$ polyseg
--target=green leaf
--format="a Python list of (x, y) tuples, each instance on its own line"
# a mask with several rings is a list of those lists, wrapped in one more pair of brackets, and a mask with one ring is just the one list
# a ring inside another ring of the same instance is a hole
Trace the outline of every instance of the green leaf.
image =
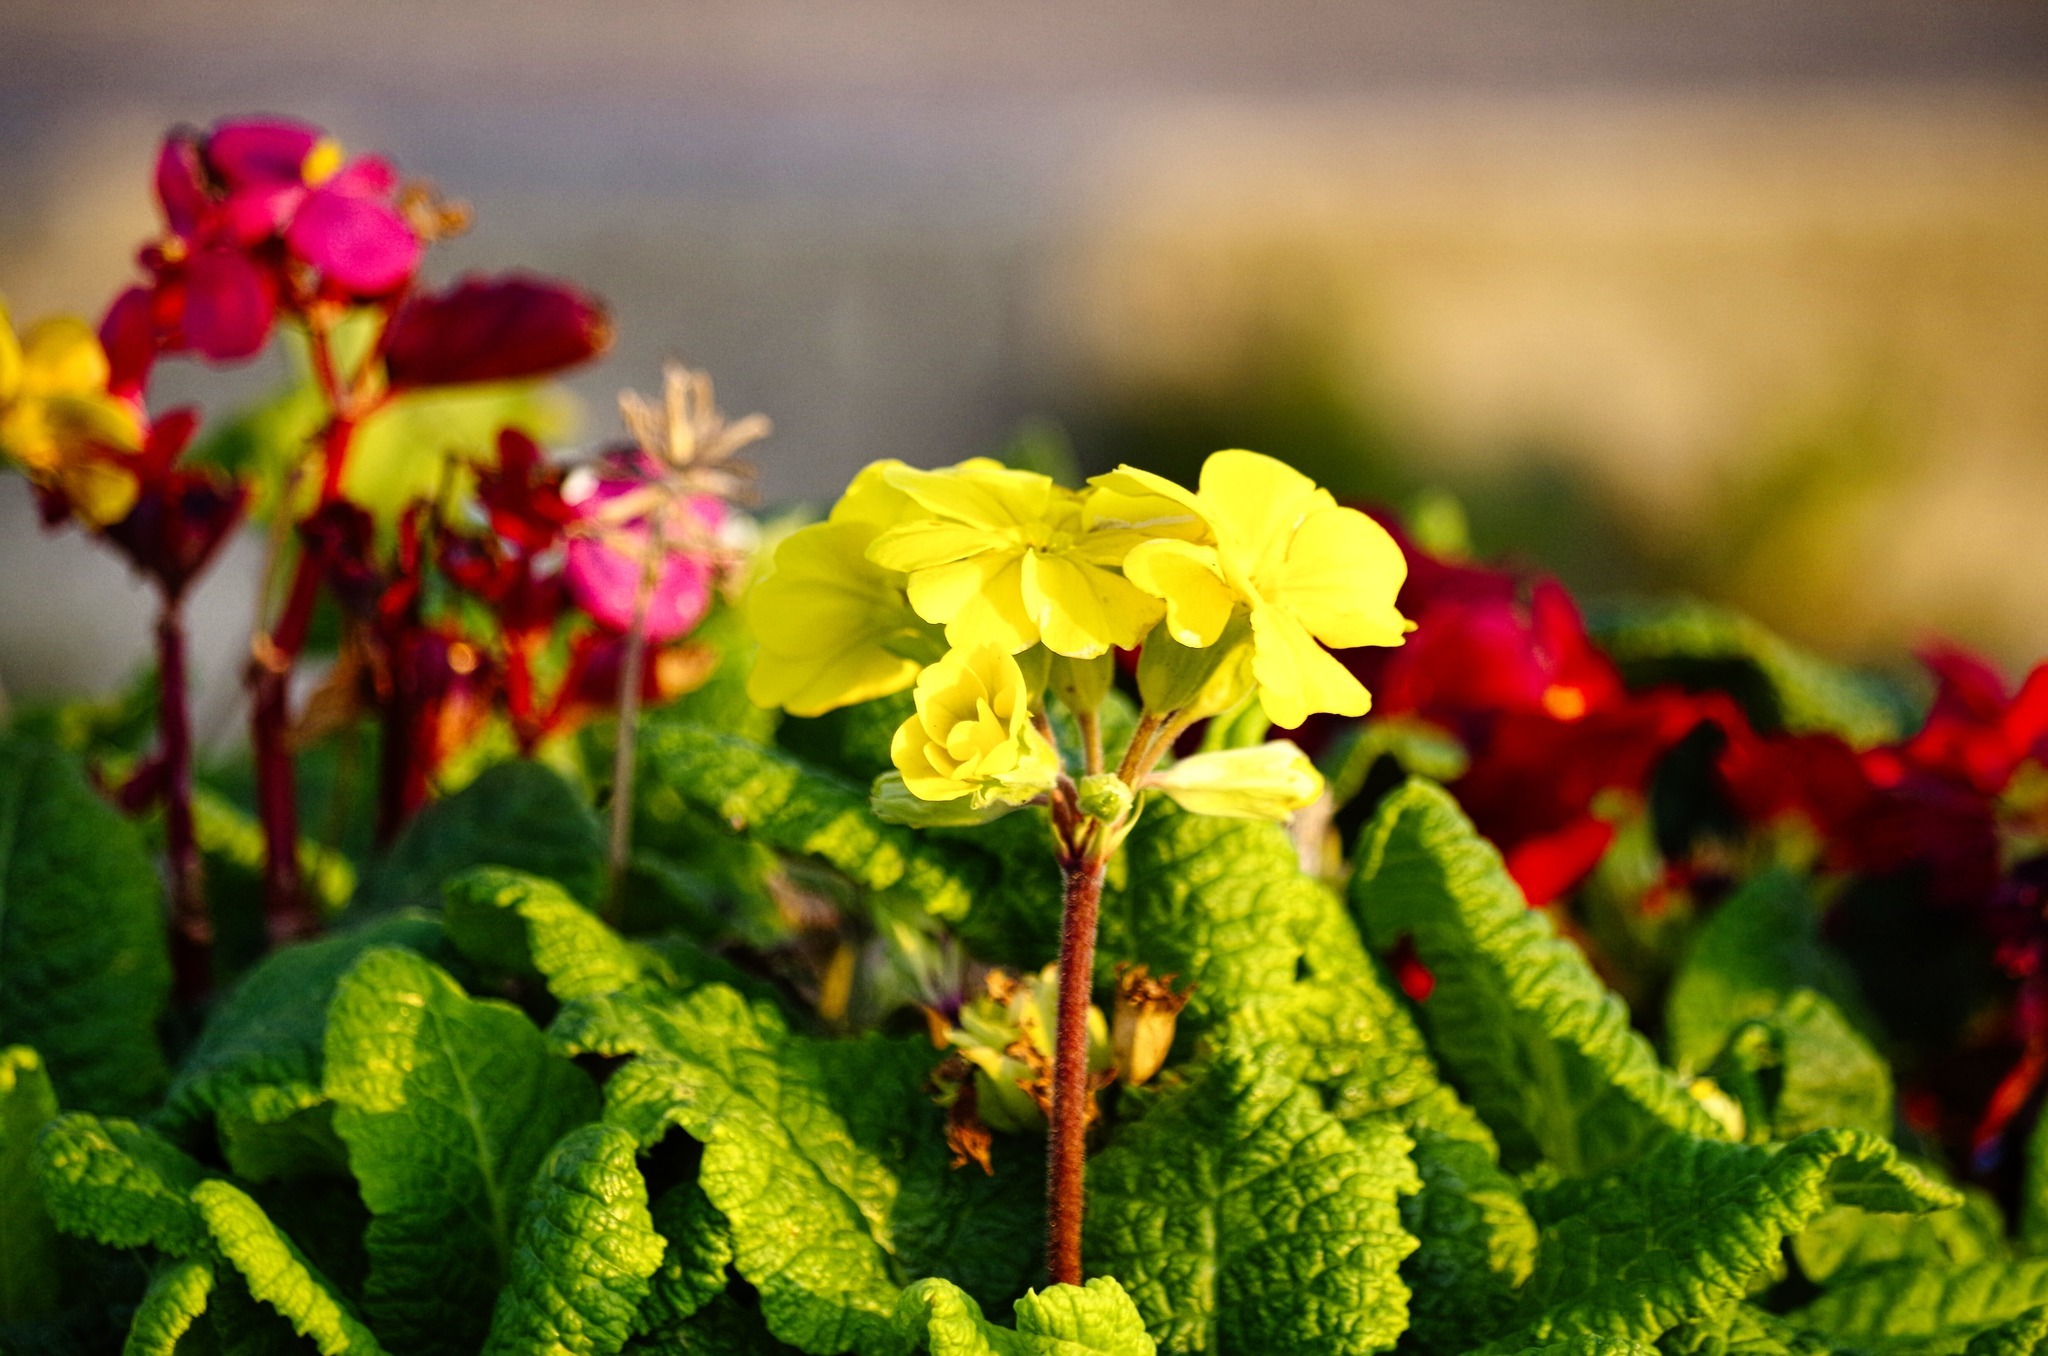
[(1111, 1278), (1090, 1279), (1084, 1286), (1059, 1285), (1025, 1295), (1016, 1302), (1014, 1331), (987, 1322), (974, 1298), (947, 1281), (932, 1279), (918, 1282), (905, 1291), (898, 1305), (898, 1320), (922, 1349), (934, 1356), (1153, 1356), (1156, 1350), (1129, 1295)]
[(133, 1318), (121, 1356), (174, 1356), (180, 1340), (206, 1310), (215, 1282), (215, 1270), (210, 1260), (196, 1257), (173, 1264), (155, 1275)]
[(1870, 1268), (1836, 1279), (1817, 1300), (1789, 1316), (1794, 1323), (1820, 1334), (1832, 1347), (1867, 1353), (1910, 1352), (1917, 1356), (1962, 1352), (1971, 1340), (1986, 1330), (2015, 1319), (2048, 1302), (2048, 1258), (2013, 1261), (1989, 1261), (1953, 1268), (1919, 1264), (1897, 1264)]
[(1733, 1306), (1712, 1319), (1693, 1320), (1670, 1329), (1659, 1341), (1658, 1348), (1665, 1356), (1829, 1356), (1830, 1348), (1824, 1340), (1793, 1325), (1773, 1314), (1746, 1303)]
[(604, 882), (604, 837), (594, 810), (560, 774), (538, 762), (519, 760), (493, 765), (455, 794), (427, 806), (408, 826), (365, 883), (356, 907), (375, 911), (406, 904), (438, 905), (444, 884), (468, 868), (486, 865), (509, 867), (557, 882), (574, 898), (593, 905), (600, 899)]
[(493, 1316), (484, 1356), (513, 1356), (540, 1351), (572, 1356), (611, 1356), (625, 1346), (663, 1254), (663, 1239), (654, 1231), (632, 1136), (613, 1126), (591, 1124), (569, 1131), (544, 1160), (523, 1208), (510, 1274)]
[(1750, 1139), (1789, 1139), (1807, 1131), (1832, 1126), (1865, 1130), (1883, 1137), (1891, 1131), (1893, 1091), (1889, 1066), (1849, 1025), (1835, 1006), (1811, 990), (1796, 990), (1766, 1019), (1747, 1022), (1737, 1029), (1710, 1074), (1716, 1083), (1742, 1105)]
[(444, 916), (450, 939), (460, 951), (492, 973), (544, 980), (550, 993), (561, 1003), (616, 992), (648, 978), (672, 984), (675, 978), (660, 957), (648, 948), (625, 940), (556, 883), (505, 868), (481, 867), (455, 877), (445, 888)]
[(1495, 849), (1478, 835), (1447, 792), (1430, 783), (1412, 780), (1385, 800), (1362, 838), (1351, 892), (1353, 907), (1375, 946), (1388, 950), (1406, 935), (1436, 982), (1419, 1012), (1433, 1051), (1498, 1137), (1506, 1163), (1519, 1168), (1547, 1158), (1564, 1173), (1582, 1172), (1624, 1160), (1668, 1128), (1714, 1137), (1721, 1129), (1632, 1028), (1625, 1005), (1601, 983), (1577, 948), (1557, 936), (1549, 916), (1529, 909)]
[(1665, 1008), (1668, 1054), (1678, 1069), (1692, 1071), (1705, 1069), (1722, 1049), (1731, 1033), (1745, 1021), (1772, 1016), (1795, 989), (1813, 989), (1851, 1012), (1860, 1011), (1855, 978), (1844, 960), (1821, 940), (1819, 907), (1802, 879), (1785, 870), (1774, 869), (1756, 876), (1719, 905), (1699, 930), (1672, 985)]
[(1397, 1272), (1416, 1243), (1401, 1227), (1397, 1197), (1419, 1189), (1407, 1135), (1385, 1116), (1355, 1121), (1349, 1129), (1326, 1110), (1317, 1094), (1287, 1076), (1281, 1051), (1222, 1054), (1191, 1086), (1166, 1097), (1091, 1163), (1084, 1247), (1089, 1270), (1120, 1278), (1166, 1352), (1263, 1351), (1299, 1353), (1367, 1353), (1388, 1350), (1407, 1326), (1409, 1291)]
[(191, 1206), (191, 1192), (208, 1174), (173, 1146), (131, 1122), (74, 1112), (61, 1115), (43, 1127), (36, 1144), (37, 1179), (50, 1220), (63, 1232), (119, 1248), (154, 1247), (177, 1258), (197, 1255), (205, 1245), (204, 1226)]
[(1898, 695), (1880, 680), (1835, 666), (1796, 648), (1751, 618), (1700, 602), (1679, 600), (1593, 618), (1594, 638), (1622, 668), (1632, 687), (1676, 682), (1695, 689), (1717, 687), (1734, 695), (1761, 730), (1836, 734), (1861, 749), (1900, 738), (1907, 723)]
[(38, 1132), (57, 1115), (58, 1106), (51, 1082), (36, 1051), (24, 1047), (0, 1049), (0, 1326), (47, 1317), (56, 1311), (60, 1280), (53, 1227), (42, 1205), (36, 1181), (35, 1143)]
[(2009, 1257), (2004, 1223), (1996, 1202), (1980, 1188), (1964, 1187), (1961, 1206), (1918, 1215), (1874, 1214), (1850, 1207), (1838, 1207), (1823, 1214), (1793, 1240), (1793, 1254), (1803, 1274), (1813, 1282), (1827, 1284), (1836, 1276), (1894, 1262), (1943, 1269)]
[(1967, 1356), (2036, 1356), (2048, 1343), (2048, 1305), (2041, 1305), (2027, 1310), (2014, 1318), (1979, 1333), (1971, 1339), (1966, 1349)]
[(244, 1192), (224, 1180), (200, 1182), (191, 1192), (191, 1201), (221, 1256), (234, 1265), (253, 1296), (278, 1312), (325, 1356), (380, 1356), (383, 1348), (297, 1248)]
[(406, 1353), (469, 1353), (479, 1345), (511, 1256), (514, 1226), (536, 1167), (562, 1133), (595, 1117), (599, 1097), (584, 1073), (546, 1049), (545, 1040), (522, 1013), (502, 1002), (472, 1000), (437, 966), (407, 951), (376, 949), (366, 952), (340, 980), (330, 1007), (325, 1043), (324, 1091), (337, 1104), (333, 1120), (372, 1218), (366, 1240), (371, 1264), (363, 1302), (371, 1322)]
[(909, 829), (880, 822), (869, 812), (867, 789), (810, 768), (784, 752), (696, 724), (675, 723), (643, 732), (641, 815), (673, 819), (690, 806), (712, 813), (735, 830), (778, 850), (819, 858), (868, 890), (900, 894), (924, 913), (947, 919), (965, 918), (971, 905), (970, 887), (944, 855)]
[(1422, 1184), (1421, 1192), (1402, 1201), (1402, 1225), (1419, 1240), (1419, 1248), (1403, 1263), (1402, 1274), (1412, 1293), (1409, 1341), (1432, 1353), (1462, 1353), (1499, 1334), (1512, 1317), (1519, 1288), (1531, 1274), (1537, 1250), (1537, 1230), (1514, 1180), (1501, 1171), (1489, 1145), (1426, 1127), (1412, 1127), (1413, 1156)]
[(759, 708), (746, 694), (746, 684), (758, 648), (741, 607), (725, 604), (721, 599), (690, 634), (690, 643), (711, 648), (719, 655), (716, 666), (704, 683), (666, 706), (647, 712), (644, 729), (676, 724), (692, 724), (729, 733), (762, 745), (774, 739), (785, 718), (779, 710)]
[(164, 1085), (166, 1070), (154, 1028), (164, 1010), (170, 986), (159, 878), (136, 826), (93, 792), (76, 762), (53, 747), (12, 735), (0, 735), (0, 1045), (23, 1044), (39, 1050), (64, 1105), (91, 1110), (132, 1110), (147, 1106)]
[(2029, 1134), (2025, 1149), (2025, 1173), (2020, 1204), (2019, 1235), (2022, 1244), (2029, 1252), (2048, 1253), (2048, 1116), (2038, 1116)]
[(613, 997), (567, 1007), (552, 1029), (556, 1039), (575, 1051), (640, 1056), (614, 1073), (606, 1088), (606, 1119), (651, 1146), (674, 1124), (704, 1144), (698, 1184), (731, 1227), (737, 1270), (760, 1291), (762, 1312), (775, 1336), (812, 1353), (898, 1351), (905, 1343), (892, 1318), (900, 1287), (890, 1253), (897, 1178), (880, 1142), (898, 1132), (935, 1057), (931, 1050), (881, 1041), (807, 1042), (791, 1037), (778, 1015), (721, 985), (708, 985), (679, 998)]
[(1783, 1242), (1837, 1203), (1887, 1211), (1923, 1211), (1954, 1206), (1961, 1198), (1900, 1160), (1888, 1143), (1859, 1131), (1817, 1131), (1781, 1146), (1751, 1146), (1670, 1134), (1626, 1171), (1572, 1180), (1531, 1197), (1530, 1205), (1544, 1229), (1536, 1270), (1522, 1294), (1523, 1328), (1491, 1346), (1499, 1352), (1582, 1333), (1609, 1334), (1649, 1342), (1682, 1323), (1713, 1320), (1741, 1300), (1780, 1263)]
[(155, 1123), (175, 1138), (187, 1143), (207, 1120), (214, 1120), (226, 1159), (237, 1174), (255, 1182), (318, 1168), (345, 1169), (345, 1160), (332, 1136), (322, 1083), (323, 1051), (328, 1005), (340, 978), (368, 949), (397, 946), (429, 954), (439, 951), (442, 927), (437, 920), (408, 910), (323, 939), (277, 950), (248, 972), (214, 1011), (172, 1085)]
[(735, 1256), (730, 1226), (695, 1182), (671, 1188), (654, 1202), (651, 1213), (655, 1231), (666, 1241), (662, 1258), (650, 1281), (650, 1292), (641, 1309), (642, 1331), (658, 1345), (675, 1345), (690, 1318), (727, 1291), (729, 1269)]
[(1326, 887), (1301, 872), (1292, 842), (1278, 825), (1188, 814), (1170, 805), (1153, 803), (1123, 849), (1129, 885), (1105, 896), (1097, 978), (1106, 978), (1118, 961), (1140, 962), (1195, 988), (1181, 1019), (1179, 1045), (1185, 1052), (1200, 1038), (1251, 1046), (1277, 1042), (1297, 1050), (1304, 1078), (1332, 1086), (1332, 1097), (1344, 1117), (1410, 1104), (1439, 1087), (1436, 1069), (1414, 1024), (1387, 987), (1338, 901)]

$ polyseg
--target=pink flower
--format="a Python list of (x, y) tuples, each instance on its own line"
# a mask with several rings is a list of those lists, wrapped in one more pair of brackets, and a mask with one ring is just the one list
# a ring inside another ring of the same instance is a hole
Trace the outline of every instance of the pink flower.
[(649, 491), (660, 471), (652, 458), (638, 451), (608, 455), (592, 480), (572, 484), (566, 497), (579, 518), (567, 544), (566, 583), (575, 603), (603, 626), (622, 633), (631, 629), (643, 587), (657, 514), (661, 514), (662, 557), (646, 600), (645, 634), (651, 643), (661, 644), (693, 630), (708, 609), (717, 569), (713, 542), (725, 519), (725, 503), (711, 494), (673, 498)]

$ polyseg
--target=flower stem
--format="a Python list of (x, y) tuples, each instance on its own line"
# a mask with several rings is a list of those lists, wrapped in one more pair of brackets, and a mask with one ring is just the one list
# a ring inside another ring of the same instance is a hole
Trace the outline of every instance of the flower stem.
[(1082, 1278), (1081, 1249), (1086, 1138), (1091, 1096), (1088, 1072), (1088, 1025), (1097, 924), (1105, 862), (1092, 853), (1063, 863), (1064, 884), (1053, 1093), (1049, 1142), (1047, 1214), (1047, 1264), (1053, 1283), (1080, 1285)]
[(616, 926), (621, 918), (625, 872), (630, 853), (635, 774), (635, 752), (647, 634), (647, 616), (665, 551), (664, 514), (657, 509), (649, 534), (621, 667), (619, 707), (613, 776), (606, 905), (606, 920)]
[(162, 767), (167, 861), (171, 896), (171, 945), (176, 991), (180, 1001), (194, 1004), (205, 997), (211, 986), (211, 955), (213, 928), (205, 896), (203, 860), (196, 837), (192, 807), (192, 756), (187, 648), (180, 595), (166, 587), (162, 595), (156, 631), (160, 690), (158, 721)]

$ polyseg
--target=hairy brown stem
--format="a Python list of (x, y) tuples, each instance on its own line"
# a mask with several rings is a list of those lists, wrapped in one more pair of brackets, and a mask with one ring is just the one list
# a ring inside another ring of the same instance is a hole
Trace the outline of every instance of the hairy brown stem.
[(1053, 1283), (1079, 1285), (1082, 1280), (1081, 1241), (1085, 1198), (1084, 1179), (1086, 1139), (1091, 1095), (1088, 1072), (1088, 1020), (1092, 989), (1092, 973), (1104, 862), (1092, 854), (1063, 863), (1064, 887), (1052, 1108), (1048, 1150), (1047, 1265)]
[(182, 598), (167, 587), (162, 596), (156, 631), (160, 682), (159, 729), (167, 860), (171, 899), (171, 950), (177, 997), (191, 1004), (204, 998), (210, 989), (213, 928), (205, 896), (203, 860), (196, 837), (192, 807), (193, 777), (187, 649), (182, 614)]

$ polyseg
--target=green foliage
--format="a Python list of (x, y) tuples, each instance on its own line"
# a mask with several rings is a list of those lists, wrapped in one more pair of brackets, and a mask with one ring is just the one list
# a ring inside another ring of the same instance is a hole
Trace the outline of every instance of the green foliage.
[(535, 761), (512, 761), (490, 767), (460, 791), (427, 807), (412, 821), (363, 885), (358, 907), (375, 911), (403, 905), (432, 906), (439, 902), (443, 885), (468, 868), (490, 864), (525, 871), (557, 882), (575, 898), (595, 905), (604, 885), (604, 834), (596, 814), (584, 798), (558, 773)]
[(47, 1317), (58, 1308), (60, 1280), (52, 1226), (35, 1187), (34, 1146), (36, 1135), (59, 1111), (54, 1090), (37, 1053), (24, 1047), (0, 1048), (0, 1326)]
[(1421, 1186), (1407, 1155), (1411, 1143), (1395, 1122), (1381, 1115), (1346, 1126), (1325, 1110), (1316, 1094), (1287, 1076), (1280, 1061), (1234, 1051), (1219, 1058), (1198, 1081), (1155, 1107), (1091, 1164), (1085, 1253), (1091, 1270), (1122, 1280), (1166, 1352), (1232, 1350), (1362, 1354), (1390, 1349), (1407, 1325), (1409, 1292), (1397, 1273), (1416, 1242), (1401, 1226), (1397, 1197)]
[(1390, 948), (1406, 936), (1436, 980), (1420, 1015), (1432, 1049), (1496, 1134), (1509, 1163), (1524, 1166), (1546, 1159), (1568, 1174), (1587, 1171), (1625, 1160), (1667, 1129), (1712, 1136), (1720, 1128), (1631, 1026), (1625, 1005), (1602, 985), (1577, 947), (1557, 937), (1550, 918), (1528, 908), (1495, 849), (1478, 836), (1447, 792), (1416, 779), (1385, 799), (1361, 842), (1351, 898), (1365, 931), (1376, 946)]
[(1131, 1299), (1114, 1279), (1098, 1278), (1079, 1286), (1056, 1286), (1021, 1297), (1016, 1303), (1014, 1331), (988, 1323), (973, 1298), (946, 1280), (920, 1281), (906, 1290), (898, 1306), (898, 1319), (930, 1356), (1153, 1356), (1156, 1350)]
[(523, 1014), (503, 1003), (470, 999), (446, 973), (414, 953), (381, 947), (364, 952), (335, 988), (325, 1038), (324, 1092), (336, 1105), (334, 1125), (371, 1216), (366, 1242), (370, 1264), (363, 1305), (371, 1322), (405, 1352), (474, 1352), (513, 1256), (514, 1232), (532, 1178), (546, 1152), (565, 1131), (596, 1116), (597, 1092), (584, 1074), (547, 1050), (542, 1035)]
[(0, 733), (0, 1044), (23, 1044), (38, 1050), (64, 1105), (94, 1110), (131, 1111), (146, 1108), (165, 1083), (166, 1067), (154, 1028), (165, 1007), (170, 981), (162, 921), (160, 881), (136, 826), (97, 796), (73, 759), (49, 745)]

